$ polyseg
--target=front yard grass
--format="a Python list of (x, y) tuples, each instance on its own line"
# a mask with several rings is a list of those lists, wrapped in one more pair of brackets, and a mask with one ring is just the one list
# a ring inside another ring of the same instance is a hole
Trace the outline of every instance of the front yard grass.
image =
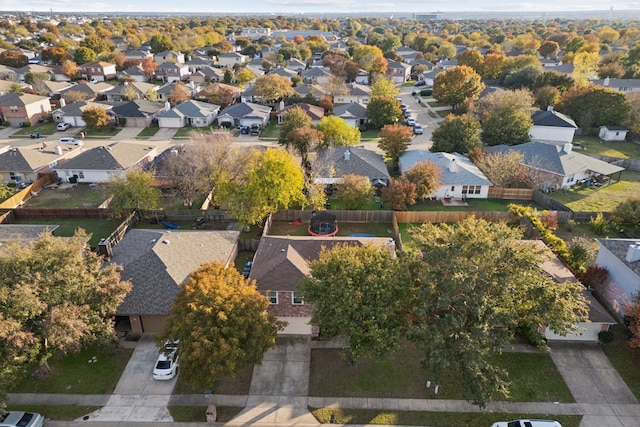
[(57, 123), (51, 122), (40, 123), (36, 122), (37, 123), (32, 123), (32, 126), (21, 128), (12, 135), (15, 136), (28, 136), (39, 133), (43, 136), (49, 136), (55, 134), (57, 131)]
[(260, 140), (278, 140), (280, 135), (280, 127), (276, 125), (275, 121), (272, 121), (260, 132), (259, 137)]
[(136, 139), (145, 139), (155, 135), (159, 130), (159, 125), (155, 124), (148, 127), (145, 127), (141, 132), (140, 131), (136, 137)]
[(516, 419), (554, 419), (558, 421), (565, 427), (578, 427), (582, 419), (580, 415), (530, 414), (524, 414), (510, 413), (506, 414), (485, 412), (467, 413), (426, 412), (414, 411), (386, 411), (328, 408), (312, 409), (312, 413), (323, 425), (332, 422), (339, 424), (366, 425), (404, 425), (450, 427), (467, 427), (488, 426), (495, 422)]
[(84, 133), (84, 139), (94, 139), (110, 138), (118, 134), (122, 129), (114, 126), (105, 126), (103, 127), (94, 128), (90, 127), (86, 127), (81, 131), (76, 134), (76, 138), (80, 138), (82, 133)]
[[(27, 378), (17, 385), (11, 392), (22, 393), (52, 393), (75, 394), (109, 394), (113, 391), (133, 351), (132, 349), (118, 349), (111, 351), (102, 350), (95, 347), (88, 347), (75, 354), (71, 354), (59, 359), (53, 358), (48, 362), (53, 372), (44, 379)], [(89, 363), (95, 355), (96, 363)]]
[[(42, 405), (38, 405), (35, 410), (43, 415), (47, 419), (61, 421), (71, 421), (90, 413), (100, 409), (100, 407), (88, 406), (76, 406), (70, 405), (64, 406)], [(13, 411), (33, 412), (34, 409), (33, 405), (9, 405), (8, 410)]]
[(216, 381), (209, 390), (203, 390), (194, 388), (185, 382), (181, 380), (181, 376), (178, 376), (177, 382), (173, 392), (173, 394), (200, 394), (205, 393), (231, 395), (248, 395), (253, 371), (253, 365), (250, 365), (234, 377), (229, 377)]
[[(206, 422), (206, 406), (169, 406), (168, 408), (171, 415), (175, 422)], [(228, 422), (240, 412), (244, 408), (223, 406), (216, 406), (217, 422)]]
[(640, 349), (629, 348), (625, 333), (625, 326), (617, 324), (612, 326), (610, 330), (614, 333), (614, 342), (607, 344), (600, 344), (600, 346), (616, 370), (639, 401), (640, 399)]
[(585, 185), (577, 185), (568, 190), (562, 190), (551, 193), (551, 197), (577, 212), (611, 212), (617, 205), (626, 200), (632, 195), (640, 194), (640, 171), (625, 170), (622, 173), (620, 181), (604, 187), (596, 188), (588, 187)]
[[(309, 392), (310, 396), (327, 397), (415, 398), (422, 399), (463, 399), (461, 379), (455, 372), (448, 372), (441, 378), (439, 394), (435, 395), (432, 388), (427, 390), (424, 383), (432, 376), (420, 366), (420, 355), (411, 342), (407, 342), (398, 353), (381, 360), (362, 359), (356, 366), (342, 359), (338, 349), (312, 349)], [(509, 401), (532, 402), (574, 402), (573, 397), (562, 379), (549, 355), (545, 353), (504, 353), (495, 355), (492, 362), (509, 373), (510, 391)]]
[(640, 145), (633, 142), (621, 141), (616, 142), (612, 141), (603, 141), (596, 137), (590, 136), (575, 136), (573, 140), (574, 143), (579, 143), (581, 147), (575, 147), (578, 153), (588, 154), (590, 153), (619, 158), (627, 158), (640, 159)]
[(15, 224), (50, 225), (58, 225), (59, 227), (54, 231), (54, 235), (62, 237), (71, 237), (80, 227), (92, 235), (89, 244), (93, 248), (97, 247), (100, 240), (109, 236), (120, 224), (121, 220), (79, 219), (53, 219), (34, 219), (15, 221)]

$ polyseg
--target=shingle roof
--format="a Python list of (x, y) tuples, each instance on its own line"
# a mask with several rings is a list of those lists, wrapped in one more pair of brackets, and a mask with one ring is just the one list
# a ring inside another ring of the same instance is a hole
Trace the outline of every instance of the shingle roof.
[(561, 127), (572, 128), (577, 129), (578, 128), (573, 119), (566, 115), (558, 112), (554, 110), (538, 110), (532, 114), (532, 119), (534, 126), (540, 126)]
[(225, 108), (224, 110), (220, 112), (220, 115), (228, 115), (235, 118), (240, 118), (255, 115), (262, 117), (267, 117), (271, 111), (271, 107), (265, 106), (258, 104), (246, 102), (234, 104)]
[(151, 149), (145, 145), (130, 143), (118, 142), (106, 147), (101, 146), (85, 151), (77, 156), (58, 166), (56, 170), (96, 170), (105, 171), (126, 170), (140, 162), (144, 158), (154, 153), (156, 149)]
[(351, 118), (360, 119), (366, 117), (366, 107), (361, 104), (357, 103), (351, 103), (347, 104), (342, 104), (334, 106), (333, 111), (333, 115), (344, 118)]
[[(378, 180), (382, 180), (386, 183), (389, 178), (389, 174), (382, 156), (379, 154), (361, 147), (329, 147), (318, 151), (316, 159), (314, 163), (314, 174), (317, 182), (324, 182), (328, 180), (334, 181), (346, 175), (351, 174), (368, 177), (370, 181)], [(345, 154), (348, 150), (349, 155)]]
[[(420, 161), (429, 161), (439, 165), (441, 172), (441, 185), (478, 185), (491, 186), (492, 184), (478, 168), (466, 157), (456, 153), (446, 153), (440, 152), (434, 153), (423, 150), (409, 150), (402, 154), (399, 159), (399, 165), (402, 173), (404, 173)], [(449, 167), (453, 160), (457, 166), (453, 173)]]
[(142, 99), (138, 99), (114, 108), (112, 110), (115, 114), (121, 117), (147, 117), (154, 114), (164, 108), (164, 103), (154, 102)]
[[(0, 154), (0, 171), (7, 172), (34, 172), (69, 155), (70, 151), (61, 156), (55, 153), (52, 147), (45, 150), (41, 150), (36, 147), (20, 147), (18, 148), (12, 148), (7, 151)], [(72, 152), (77, 150), (80, 148), (74, 148)]]
[(0, 242), (23, 241), (37, 240), (41, 234), (47, 232), (51, 233), (60, 226), (57, 225), (33, 225), (11, 224), (0, 224)]
[(142, 315), (167, 315), (176, 294), (189, 275), (204, 263), (213, 261), (230, 262), (234, 247), (239, 236), (239, 231), (197, 231), (187, 230), (183, 231), (149, 230), (134, 229), (128, 232), (120, 243), (114, 247), (111, 263), (123, 265), (121, 276), (125, 280), (130, 280), (134, 286), (116, 312), (121, 315), (135, 314)]
[(79, 117), (86, 108), (99, 108), (104, 110), (108, 110), (113, 107), (110, 105), (97, 103), (93, 102), (83, 101), (78, 101), (69, 104), (56, 110), (56, 112), (62, 112), (66, 117), (75, 116)]
[(168, 111), (163, 112), (159, 117), (165, 118), (174, 117), (208, 117), (217, 113), (220, 107), (217, 105), (200, 101), (188, 100), (174, 107)]
[(277, 114), (285, 115), (290, 111), (295, 108), (301, 108), (313, 121), (317, 121), (321, 120), (324, 115), (324, 108), (317, 106), (305, 103), (298, 103), (287, 106)]
[(6, 105), (25, 106), (36, 102), (40, 102), (48, 99), (47, 97), (36, 95), (24, 93), (15, 93), (11, 92), (0, 96), (0, 105)]
[(309, 271), (308, 263), (318, 258), (319, 253), (322, 247), (329, 249), (340, 243), (361, 246), (369, 243), (381, 246), (389, 242), (389, 238), (377, 237), (372, 238), (360, 237), (334, 237), (326, 238), (320, 237), (290, 236), (284, 237), (266, 236), (261, 238), (257, 251), (254, 257), (253, 264), (249, 277), (256, 280), (258, 291), (294, 291), (298, 283)]

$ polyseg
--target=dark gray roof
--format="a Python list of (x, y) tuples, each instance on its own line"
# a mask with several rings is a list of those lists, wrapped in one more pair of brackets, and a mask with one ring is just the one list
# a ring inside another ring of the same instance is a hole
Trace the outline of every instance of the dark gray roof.
[(607, 126), (601, 126), (609, 130), (624, 131), (628, 131), (628, 128), (627, 128), (623, 126), (616, 126), (611, 125)]
[(248, 102), (244, 102), (242, 103), (234, 104), (227, 107), (222, 111), (221, 110), (220, 115), (228, 115), (235, 118), (240, 118), (255, 115), (262, 117), (268, 117), (271, 110), (270, 107)]
[(128, 232), (120, 243), (114, 248), (111, 263), (123, 265), (122, 279), (132, 281), (132, 289), (116, 312), (121, 315), (167, 315), (174, 299), (180, 288), (180, 284), (184, 283), (188, 276), (205, 262), (221, 261), (226, 264), (230, 262), (239, 233), (238, 231), (197, 231), (187, 230), (183, 231), (151, 230), (134, 229)]
[(142, 99), (138, 99), (111, 109), (115, 114), (121, 117), (147, 117), (154, 114), (164, 108), (164, 103), (154, 102)]
[(351, 103), (347, 104), (341, 104), (334, 106), (333, 111), (333, 115), (344, 118), (353, 118), (360, 119), (366, 117), (366, 107), (361, 104), (357, 103)]
[(0, 243), (14, 241), (29, 241), (38, 239), (40, 235), (46, 232), (52, 233), (60, 226), (56, 225), (30, 225), (8, 224), (0, 224)]
[(0, 96), (0, 105), (8, 105), (23, 106), (28, 105), (35, 102), (39, 102), (43, 100), (47, 99), (47, 97), (36, 95), (24, 93), (16, 93), (12, 92)]
[(126, 170), (135, 165), (145, 158), (155, 153), (155, 148), (140, 144), (134, 143), (117, 142), (105, 147), (101, 146), (93, 148), (84, 152), (56, 167), (56, 170), (88, 170), (109, 171)]
[(558, 112), (554, 110), (538, 110), (532, 114), (532, 119), (534, 126), (542, 126), (561, 127), (572, 128), (577, 129), (578, 128), (573, 119), (566, 115)]
[(389, 174), (382, 156), (379, 154), (361, 147), (355, 147), (331, 147), (319, 150), (314, 165), (314, 174), (317, 180), (340, 178), (345, 175), (352, 174), (368, 177), (370, 181), (377, 180), (382, 180), (386, 183), (389, 178)]
[(168, 117), (187, 117), (191, 118), (196, 117), (208, 117), (217, 113), (220, 107), (217, 105), (200, 101), (188, 100), (174, 107), (168, 111), (163, 112), (159, 117), (167, 118)]
[(0, 171), (22, 172), (25, 171), (33, 171), (32, 167), (29, 164), (24, 157), (21, 151), (16, 148), (0, 153)]

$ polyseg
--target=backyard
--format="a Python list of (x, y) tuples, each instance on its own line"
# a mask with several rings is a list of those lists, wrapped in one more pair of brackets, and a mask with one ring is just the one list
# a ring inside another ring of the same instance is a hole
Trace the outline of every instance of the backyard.
[(30, 208), (63, 209), (84, 208), (97, 208), (106, 200), (105, 189), (104, 185), (76, 184), (78, 185), (65, 184), (57, 188), (50, 186), (42, 189), (36, 196), (32, 197), (26, 202), (25, 207)]
[(75, 218), (60, 219), (53, 218), (51, 219), (36, 219), (20, 220), (13, 222), (17, 224), (44, 225), (58, 225), (59, 227), (54, 230), (54, 235), (61, 237), (69, 237), (73, 235), (77, 229), (83, 229), (92, 235), (88, 243), (93, 248), (97, 247), (101, 239), (110, 236), (120, 224), (121, 220), (93, 219), (73, 219)]
[(576, 149), (585, 154), (595, 154), (619, 158), (627, 158), (640, 159), (640, 144), (632, 142), (612, 141), (603, 141), (596, 137), (588, 136), (575, 136), (573, 140)]
[[(358, 223), (340, 222), (338, 225), (339, 230), (337, 236), (342, 237), (349, 236), (353, 234), (366, 234), (378, 237), (393, 237), (393, 229), (391, 223)], [(278, 221), (274, 221), (267, 235), (276, 236), (309, 236), (308, 227), (308, 222), (303, 222), (299, 225), (292, 222)]]

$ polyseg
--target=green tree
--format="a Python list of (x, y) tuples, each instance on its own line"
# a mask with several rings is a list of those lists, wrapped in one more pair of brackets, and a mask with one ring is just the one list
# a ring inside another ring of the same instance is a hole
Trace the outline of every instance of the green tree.
[(130, 283), (121, 280), (116, 265), (103, 265), (103, 259), (88, 248), (87, 241), (90, 236), (80, 229), (70, 238), (55, 237), (49, 233), (43, 233), (37, 240), (27, 242), (17, 240), (3, 243), (0, 259), (0, 373), (3, 379), (0, 383), (0, 396), (4, 395), (8, 388), (26, 375), (26, 370), (34, 364), (41, 365), (42, 371), (48, 373), (47, 361), (55, 355), (79, 351), (83, 345), (100, 342), (115, 344), (116, 337), (112, 317), (130, 289)]
[(457, 66), (464, 65), (471, 67), (475, 71), (480, 74), (483, 66), (484, 59), (482, 55), (478, 50), (472, 49), (468, 49), (458, 55), (457, 60)]
[(255, 288), (255, 282), (244, 278), (235, 268), (226, 268), (220, 261), (203, 265), (191, 274), (186, 284), (182, 286), (174, 301), (163, 333), (158, 336), (158, 343), (171, 339), (180, 339), (180, 359), (181, 379), (196, 389), (205, 390), (210, 389), (215, 382), (225, 377), (236, 375), (246, 367), (261, 362), (264, 353), (275, 345), (277, 330), (282, 328), (282, 324), (273, 316), (266, 313), (270, 301)]
[(169, 50), (175, 50), (176, 48), (175, 44), (172, 42), (171, 37), (167, 34), (158, 34), (153, 36), (152, 36), (149, 42), (151, 49), (154, 54), (157, 53)]
[(89, 48), (85, 47), (79, 47), (74, 54), (74, 62), (79, 65), (85, 64), (85, 63), (98, 60), (98, 58), (95, 52)]
[(556, 58), (559, 52), (560, 48), (558, 43), (551, 40), (549, 40), (542, 43), (538, 51), (540, 55), (546, 58)]
[(100, 55), (109, 51), (110, 49), (106, 39), (94, 34), (93, 34), (86, 37), (80, 42), (80, 46), (85, 47), (92, 50), (96, 55)]
[(397, 164), (399, 156), (403, 154), (408, 148), (411, 142), (413, 136), (413, 132), (411, 128), (407, 126), (395, 124), (388, 124), (383, 127), (380, 132), (380, 139), (377, 146), (384, 152), (385, 156), (392, 160), (393, 164)]
[(293, 94), (294, 92), (291, 81), (286, 77), (275, 74), (261, 76), (255, 80), (254, 89), (257, 95), (261, 97), (267, 102), (272, 102), (281, 100)]
[(352, 59), (355, 63), (356, 61), (362, 69), (368, 72), (373, 72), (376, 68), (376, 59), (385, 59), (382, 51), (379, 47), (375, 46), (367, 45), (360, 45), (353, 50)]
[(88, 127), (95, 128), (104, 127), (109, 124), (109, 116), (103, 108), (97, 107), (87, 107), (81, 112), (81, 117)]
[(162, 192), (157, 188), (153, 186), (155, 177), (153, 173), (149, 172), (132, 170), (126, 173), (126, 178), (116, 177), (107, 184), (107, 193), (112, 198), (109, 207), (113, 216), (118, 217), (127, 212), (134, 209), (139, 210), (151, 210), (156, 209)]
[(446, 70), (436, 76), (433, 88), (433, 97), (438, 101), (451, 106), (454, 109), (467, 100), (476, 100), (484, 87), (479, 74), (470, 67), (463, 65), (450, 69)]
[(322, 144), (323, 138), (323, 133), (320, 131), (309, 126), (304, 126), (302, 127), (298, 127), (287, 133), (287, 145), (294, 148), (297, 153), (301, 156), (301, 164), (308, 174), (311, 170), (311, 164), (309, 160), (309, 153), (314, 151)]
[(378, 96), (392, 97), (394, 98), (399, 95), (399, 91), (394, 82), (389, 79), (389, 78), (378, 78), (375, 83), (371, 87), (371, 97)]
[(463, 397), (481, 406), (497, 395), (508, 396), (508, 385), (505, 372), (491, 363), (495, 350), (507, 347), (513, 339), (515, 328), (526, 327), (537, 332), (539, 325), (546, 325), (556, 333), (565, 334), (571, 331), (575, 323), (586, 319), (588, 311), (582, 292), (582, 285), (577, 282), (556, 283), (546, 274), (542, 274), (540, 266), (548, 257), (538, 246), (521, 240), (521, 231), (502, 223), (490, 223), (472, 217), (454, 225), (426, 223), (411, 232), (412, 238), (421, 252), (421, 258), (414, 261), (412, 268), (415, 283), (418, 287), (416, 298), (417, 303), (408, 335), (423, 355), (422, 364), (429, 372), (429, 378), (437, 383), (448, 374), (454, 373), (461, 378)]
[(534, 93), (535, 99), (535, 106), (544, 111), (549, 106), (554, 106), (558, 103), (561, 98), (561, 94), (559, 90), (555, 87), (548, 85), (537, 88)]
[(630, 225), (636, 228), (636, 229), (640, 229), (640, 198), (630, 198), (618, 204), (614, 209), (612, 213), (614, 218), (617, 223)]
[(305, 200), (303, 192), (305, 182), (303, 173), (293, 157), (282, 148), (270, 148), (260, 154), (255, 155), (249, 164), (247, 173), (245, 178), (237, 181), (224, 182), (220, 185), (219, 200), (229, 209), (230, 213), (242, 225), (261, 223), (269, 214), (281, 209), (286, 209), (292, 206), (304, 204)]
[(333, 146), (331, 147), (356, 145), (360, 143), (361, 136), (360, 131), (357, 127), (350, 126), (343, 118), (331, 115), (333, 116), (326, 116), (321, 119), (317, 126), (318, 131), (322, 132), (322, 147)]
[(367, 177), (350, 174), (342, 176), (342, 182), (337, 185), (337, 197), (341, 199), (346, 209), (351, 210), (360, 209), (364, 207), (372, 200), (375, 190)]
[(370, 123), (377, 128), (381, 128), (386, 125), (392, 124), (396, 124), (403, 119), (403, 113), (399, 102), (393, 97), (384, 96), (382, 97), (372, 97), (366, 109), (366, 115)]
[(323, 337), (330, 338), (341, 336), (348, 338), (349, 343), (345, 356), (354, 362), (367, 355), (382, 357), (390, 352), (396, 351), (407, 327), (407, 316), (410, 299), (410, 281), (407, 269), (386, 247), (343, 245), (337, 245), (330, 250), (323, 248), (317, 260), (311, 263), (311, 276), (302, 281), (299, 287), (306, 301), (313, 303), (312, 318), (311, 323), (318, 326)]
[(557, 88), (561, 93), (565, 92), (573, 86), (575, 82), (571, 77), (553, 70), (547, 70), (538, 75), (534, 84), (534, 88), (538, 88), (546, 86), (551, 86)]
[[(291, 143), (288, 138), (290, 132), (298, 128), (311, 127), (311, 119), (301, 107), (294, 107), (285, 113), (280, 129), (278, 143), (288, 148), (291, 147)], [(303, 153), (299, 149), (298, 152)]]
[(480, 122), (472, 116), (467, 115), (457, 116), (450, 113), (438, 126), (433, 132), (432, 137), (433, 144), (429, 151), (436, 152), (446, 152), (451, 153), (455, 152), (465, 154), (471, 149), (475, 147), (480, 147), (482, 143), (480, 136)]
[(584, 86), (575, 86), (563, 94), (557, 109), (572, 117), (580, 128), (585, 129), (592, 127), (598, 127), (604, 125), (621, 125), (629, 117), (630, 111), (630, 105), (624, 93), (618, 92), (609, 88), (593, 85), (588, 85)]
[(404, 173), (404, 177), (410, 182), (415, 185), (417, 197), (421, 198), (423, 202), (429, 197), (434, 194), (440, 185), (441, 179), (441, 172), (440, 168), (436, 163), (429, 161), (422, 161), (417, 163)]
[(238, 86), (242, 88), (245, 84), (250, 82), (251, 81), (255, 78), (255, 75), (249, 70), (250, 69), (244, 68), (236, 74), (236, 80), (238, 84)]
[(512, 89), (520, 89), (525, 88), (532, 89), (538, 76), (542, 73), (542, 67), (538, 65), (529, 65), (514, 71), (509, 72), (504, 78), (503, 86)]
[(12, 188), (7, 186), (7, 185), (3, 183), (1, 184), (0, 185), (0, 201), (3, 201), (7, 199), (12, 196), (13, 196), (14, 192)]
[(511, 91), (496, 91), (484, 97), (476, 103), (475, 108), (482, 124), (481, 140), (489, 146), (504, 144), (513, 145), (529, 142), (529, 131), (532, 126), (533, 98), (530, 92), (525, 89)]

